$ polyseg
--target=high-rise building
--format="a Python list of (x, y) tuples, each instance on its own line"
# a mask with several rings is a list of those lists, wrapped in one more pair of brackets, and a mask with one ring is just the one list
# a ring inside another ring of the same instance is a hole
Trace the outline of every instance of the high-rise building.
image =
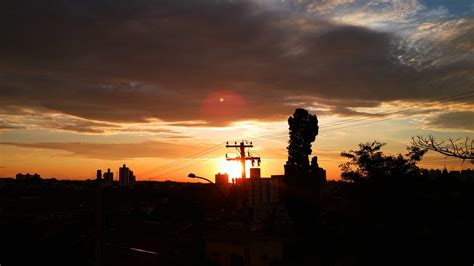
[(135, 184), (136, 180), (136, 179), (132, 171), (124, 164), (123, 167), (119, 168), (119, 182), (120, 186), (129, 186)]
[(113, 172), (110, 171), (110, 168), (109, 168), (106, 170), (108, 171), (103, 174), (104, 180), (104, 182), (107, 184), (112, 184), (113, 182)]

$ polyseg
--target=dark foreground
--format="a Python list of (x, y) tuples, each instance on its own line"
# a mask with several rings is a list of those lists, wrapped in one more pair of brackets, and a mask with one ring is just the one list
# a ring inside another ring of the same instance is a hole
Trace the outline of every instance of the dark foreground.
[(214, 245), (218, 248), (260, 250), (247, 258), (230, 255), (227, 265), (472, 265), (474, 261), (474, 207), (474, 183), (441, 178), (436, 180), (418, 180), (356, 184), (339, 182), (329, 182), (324, 186), (319, 223), (314, 225), (318, 236), (311, 240), (301, 236), (297, 227), (270, 219), (256, 225), (236, 209), (231, 197), (226, 201), (213, 185), (167, 182), (138, 182), (134, 188), (123, 189), (115, 185), (104, 188), (102, 192), (104, 213), (102, 237), (97, 238), (96, 215), (96, 186), (94, 181), (66, 181), (46, 180), (31, 182), (19, 182), (12, 179), (0, 179), (0, 265), (94, 265), (97, 243), (101, 243), (101, 265), (216, 265), (217, 258), (225, 255), (209, 248)]

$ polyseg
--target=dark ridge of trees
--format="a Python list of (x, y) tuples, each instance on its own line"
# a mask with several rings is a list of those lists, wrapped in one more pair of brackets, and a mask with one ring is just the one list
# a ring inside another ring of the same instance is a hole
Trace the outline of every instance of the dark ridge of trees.
[(407, 148), (416, 152), (420, 152), (425, 153), (429, 151), (433, 151), (449, 157), (453, 157), (458, 158), (464, 160), (471, 160), (471, 163), (474, 163), (474, 140), (467, 137), (463, 140), (459, 139), (450, 139), (446, 141), (437, 140), (434, 136), (430, 135), (427, 137), (422, 136), (412, 137), (411, 145)]
[[(341, 165), (343, 182), (331, 182), (322, 201), (323, 213), (327, 212), (321, 219), (328, 225), (322, 227), (323, 239), (329, 245), (346, 247), (344, 256), (354, 260), (346, 260), (339, 265), (400, 265), (407, 264), (434, 265), (465, 265), (474, 259), (469, 245), (464, 244), (474, 236), (472, 207), (474, 183), (470, 181), (461, 181), (454, 178), (447, 178), (447, 173), (435, 178), (430, 178), (415, 164), (422, 159), (425, 152), (421, 149), (409, 149), (409, 154), (387, 155), (383, 153), (384, 143), (374, 141), (367, 143), (360, 143), (358, 149), (340, 153), (348, 161)], [(334, 230), (337, 234), (333, 234), (333, 229), (337, 223), (343, 231)], [(334, 257), (342, 255), (335, 253)], [(326, 254), (331, 250), (324, 250)]]
[(391, 155), (384, 155), (381, 149), (385, 144), (377, 141), (372, 142), (364, 143), (359, 144), (359, 149), (341, 153), (342, 157), (349, 159), (349, 161), (339, 165), (342, 171), (341, 176), (343, 180), (352, 182), (367, 181), (385, 178), (386, 179), (397, 177), (401, 178), (420, 175), (421, 169), (417, 167), (416, 163), (421, 160), (424, 152), (413, 148), (407, 155), (407, 158), (400, 154), (395, 156)]

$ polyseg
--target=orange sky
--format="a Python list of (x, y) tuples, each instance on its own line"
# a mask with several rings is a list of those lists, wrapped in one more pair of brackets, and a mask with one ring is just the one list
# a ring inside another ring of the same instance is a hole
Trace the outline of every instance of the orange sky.
[[(248, 1), (244, 0), (228, 1), (187, 0), (183, 1), (123, 1), (118, 5), (112, 1), (100, 3), (92, 1), (61, 2), (51, 6), (39, 0), (29, 6), (15, 0), (2, 5), (1, 26), (5, 27), (0, 45), (0, 176), (13, 177), (17, 173), (38, 173), (45, 177), (84, 179), (95, 177), (95, 170), (111, 168), (115, 173), (124, 162), (138, 175), (137, 180), (171, 180), (186, 181), (189, 171), (212, 179), (216, 172), (224, 170), (225, 142), (247, 140), (255, 144), (253, 151), (262, 158), (262, 175), (283, 174), (288, 136), (287, 119), (296, 108), (304, 108), (318, 116), (320, 131), (313, 146), (313, 152), (331, 180), (339, 178), (340, 151), (355, 149), (359, 143), (377, 140), (386, 143), (385, 152), (391, 154), (405, 153), (411, 137), (432, 135), (439, 139), (474, 137), (474, 10), (468, 1), (413, 0), (409, 1)], [(473, 165), (430, 153), (421, 165), (430, 168), (463, 169)]]
[[(11, 142), (10, 138), (33, 138), (29, 143), (20, 145), (6, 144), (0, 145), (2, 151), (0, 176), (12, 177), (17, 173), (39, 173), (44, 177), (52, 177), (64, 179), (83, 179), (94, 178), (96, 170), (110, 168), (115, 173), (124, 162), (134, 171), (138, 180), (159, 180), (194, 181), (186, 177), (189, 172), (212, 179), (216, 173), (227, 171), (234, 172), (239, 163), (226, 162), (225, 157), (226, 152), (231, 158), (238, 152), (234, 149), (225, 149), (225, 141), (253, 140), (254, 148), (250, 150), (254, 155), (262, 158), (261, 170), (263, 178), (275, 174), (283, 174), (283, 166), (287, 158), (286, 144), (288, 137), (286, 130), (286, 121), (273, 122), (241, 122), (228, 127), (212, 128), (184, 128), (189, 134), (188, 138), (170, 138), (131, 132), (130, 138), (116, 133), (102, 134), (72, 134), (68, 132), (42, 131), (27, 131), (21, 132), (25, 136), (12, 134), (16, 131), (2, 131), (3, 144)], [(327, 128), (325, 133), (324, 123), (344, 123), (345, 119), (320, 116), (320, 133), (313, 144), (313, 155), (318, 155), (320, 166), (326, 169), (328, 179), (339, 179), (340, 172), (338, 165), (343, 162), (339, 155), (342, 150), (356, 149), (358, 143), (376, 140), (388, 143), (384, 150), (387, 154), (405, 153), (405, 145), (409, 144), (410, 136), (433, 132), (417, 128), (416, 118), (397, 119), (390, 121), (378, 118), (352, 122)], [(434, 153), (429, 153), (420, 165), (427, 168), (467, 169), (470, 165), (459, 160), (443, 157)], [(446, 137), (460, 135), (465, 132), (446, 132), (439, 131), (437, 135)], [(55, 144), (44, 140), (56, 139)], [(337, 129), (334, 133), (331, 128)]]

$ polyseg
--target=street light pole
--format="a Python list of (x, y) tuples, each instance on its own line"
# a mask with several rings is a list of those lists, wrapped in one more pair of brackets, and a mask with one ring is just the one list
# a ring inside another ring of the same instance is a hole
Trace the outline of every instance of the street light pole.
[(193, 173), (191, 173), (187, 175), (189, 176), (187, 177), (192, 178), (201, 179), (206, 181), (210, 183), (215, 185), (215, 183), (208, 179), (203, 177), (198, 176)]
[(214, 187), (219, 193), (223, 199), (225, 203), (225, 208), (221, 210), (223, 211), (228, 207), (229, 207), (229, 203), (230, 204), (228, 196), (213, 182), (210, 180), (206, 178), (198, 176), (193, 173), (189, 173), (188, 176), (189, 178), (193, 178), (200, 179), (204, 180), (213, 185)]

